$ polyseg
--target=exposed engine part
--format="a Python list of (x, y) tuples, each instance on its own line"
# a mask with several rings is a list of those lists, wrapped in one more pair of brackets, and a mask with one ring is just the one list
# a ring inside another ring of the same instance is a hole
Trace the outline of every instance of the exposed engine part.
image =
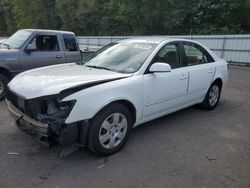
[(47, 114), (49, 115), (57, 113), (59, 109), (56, 107), (56, 103), (52, 100), (48, 100), (50, 101), (47, 101)]
[[(36, 122), (36, 121), (48, 126), (46, 130), (46, 137), (42, 137), (38, 134), (34, 135), (34, 130), (30, 130), (30, 134), (39, 138), (38, 140), (48, 144), (48, 147), (51, 142), (55, 140), (64, 146), (68, 147), (76, 143), (80, 146), (85, 146), (87, 142), (87, 135), (89, 127), (89, 121), (87, 120), (71, 124), (65, 124), (65, 121), (72, 109), (76, 101), (70, 101), (62, 102), (62, 95), (53, 96), (49, 96), (33, 99), (25, 100), (17, 96), (13, 93), (9, 93), (11, 94), (7, 97), (13, 102), (13, 106), (18, 110), (32, 119)], [(28, 133), (28, 129), (26, 132)]]

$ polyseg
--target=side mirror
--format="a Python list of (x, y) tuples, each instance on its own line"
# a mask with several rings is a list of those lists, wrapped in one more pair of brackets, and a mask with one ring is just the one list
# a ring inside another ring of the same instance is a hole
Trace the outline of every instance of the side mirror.
[(27, 48), (26, 46), (26, 51), (29, 52), (36, 51), (37, 49), (36, 45), (32, 44), (28, 44)]
[(157, 62), (153, 64), (152, 64), (149, 70), (149, 71), (154, 73), (159, 72), (171, 72), (171, 67), (170, 65), (166, 63)]

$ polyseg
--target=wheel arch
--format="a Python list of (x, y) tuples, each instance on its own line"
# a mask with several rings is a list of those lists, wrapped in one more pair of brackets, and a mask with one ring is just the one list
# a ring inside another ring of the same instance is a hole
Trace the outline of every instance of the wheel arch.
[(129, 111), (130, 112), (131, 112), (133, 124), (136, 122), (136, 117), (137, 112), (134, 104), (128, 100), (126, 99), (118, 99), (116, 100), (110, 101), (104, 105), (94, 114), (92, 118), (91, 118), (86, 121), (81, 121), (82, 123), (86, 123), (84, 127), (83, 125), (81, 128), (81, 132), (80, 135), (85, 135), (85, 136), (80, 138), (79, 142), (83, 145), (86, 145), (88, 143), (88, 139), (89, 129), (91, 122), (95, 116), (97, 116), (101, 111), (110, 106), (116, 104), (121, 104), (125, 106)]
[(11, 80), (13, 76), (12, 75), (8, 69), (1, 67), (0, 68), (0, 74), (1, 74), (7, 78), (9, 80)]
[(223, 87), (223, 83), (222, 78), (219, 77), (217, 78), (213, 81), (211, 85), (216, 82), (219, 84), (221, 91)]
[(203, 98), (203, 102), (205, 98), (207, 93), (209, 90), (209, 88), (214, 84), (212, 83), (218, 82), (220, 87), (221, 92), (222, 91), (223, 85), (223, 81), (221, 77), (216, 77), (210, 84), (207, 89), (206, 92), (206, 93)]
[(129, 111), (131, 114), (133, 119), (133, 123), (137, 122), (136, 121), (137, 115), (137, 111), (134, 104), (128, 100), (126, 99), (119, 99), (115, 100), (111, 102), (110, 102), (102, 107), (96, 114), (98, 114), (100, 111), (109, 106), (117, 103), (124, 105)]
[[(222, 78), (218, 77), (217, 78), (213, 80), (208, 89), (205, 96), (204, 97), (202, 104), (201, 102), (201, 107), (207, 110), (211, 110), (215, 108), (217, 105), (219, 101), (221, 92), (222, 90), (223, 85), (223, 81)], [(217, 83), (219, 87), (219, 95), (216, 103), (214, 104), (209, 104), (209, 92), (211, 87), (212, 89), (212, 86), (216, 83)]]

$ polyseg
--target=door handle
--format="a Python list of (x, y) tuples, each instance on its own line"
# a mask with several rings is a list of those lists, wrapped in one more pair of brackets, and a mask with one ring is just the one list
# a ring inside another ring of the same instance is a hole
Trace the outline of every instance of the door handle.
[(57, 55), (56, 58), (58, 59), (62, 59), (64, 57), (60, 55)]
[(184, 80), (188, 79), (188, 75), (182, 75), (180, 78), (180, 80)]

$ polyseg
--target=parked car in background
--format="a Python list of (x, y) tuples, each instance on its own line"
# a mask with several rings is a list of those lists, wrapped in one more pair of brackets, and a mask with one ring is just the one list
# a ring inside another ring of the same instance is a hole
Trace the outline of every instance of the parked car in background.
[(15, 118), (18, 126), (23, 130), (37, 138), (44, 143), (48, 143), (53, 138), (66, 147), (75, 143), (88, 147), (93, 152), (100, 155), (109, 155), (118, 151), (125, 143), (133, 127), (195, 104), (201, 104), (206, 110), (212, 110), (217, 106), (222, 91), (228, 79), (228, 69), (226, 61), (218, 57), (210, 50), (199, 43), (188, 40), (149, 38), (124, 40), (110, 44), (89, 56), (80, 63), (65, 64), (36, 69), (19, 74), (9, 84), (9, 92), (6, 100), (8, 108)]
[(2, 42), (0, 46), (0, 101), (4, 98), (7, 83), (16, 75), (21, 72), (27, 70), (35, 68), (57, 64), (76, 62), (80, 61), (82, 58), (82, 54), (79, 49), (75, 35), (73, 32), (61, 31), (47, 30), (27, 29), (23, 29), (18, 31), (10, 37)]

